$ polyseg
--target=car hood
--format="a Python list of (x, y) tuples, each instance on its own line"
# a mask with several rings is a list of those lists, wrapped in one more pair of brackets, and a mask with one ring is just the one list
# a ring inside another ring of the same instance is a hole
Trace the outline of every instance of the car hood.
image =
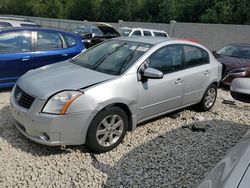
[(220, 55), (217, 59), (217, 60), (226, 66), (226, 70), (229, 71), (237, 68), (246, 67), (250, 67), (250, 59), (237, 58), (233, 57), (225, 56)]
[(87, 87), (115, 78), (116, 76), (105, 74), (76, 65), (67, 61), (58, 63), (52, 65), (48, 65), (28, 72), (18, 79), (17, 85), (23, 90), (27, 93), (31, 95), (40, 99), (44, 100), (48, 98), (52, 95), (60, 91), (65, 90), (76, 90)]

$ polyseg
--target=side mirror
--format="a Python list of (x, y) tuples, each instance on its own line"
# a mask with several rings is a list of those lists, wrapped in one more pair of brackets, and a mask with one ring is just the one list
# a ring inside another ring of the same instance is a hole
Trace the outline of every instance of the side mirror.
[(235, 78), (232, 82), (231, 84), (230, 91), (233, 98), (242, 102), (250, 103), (250, 78)]
[(163, 73), (160, 71), (156, 69), (152, 68), (147, 68), (143, 71), (142, 76), (143, 78), (150, 79), (162, 79), (163, 77)]
[(92, 33), (86, 33), (88, 34), (84, 34), (83, 37), (86, 41), (87, 40), (92, 39), (95, 35)]
[(214, 50), (213, 52), (212, 50), (212, 54), (213, 54), (215, 58), (219, 58), (221, 56), (217, 53), (218, 52)]

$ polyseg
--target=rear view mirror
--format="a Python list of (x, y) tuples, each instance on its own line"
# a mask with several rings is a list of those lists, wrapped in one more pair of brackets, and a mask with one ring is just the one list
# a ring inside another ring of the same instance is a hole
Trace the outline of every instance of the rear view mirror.
[(250, 78), (236, 78), (232, 81), (230, 91), (233, 98), (240, 101), (248, 103), (250, 103)]
[(152, 79), (159, 79), (163, 78), (163, 73), (160, 71), (156, 69), (152, 68), (146, 68), (143, 72), (142, 74), (143, 78)]

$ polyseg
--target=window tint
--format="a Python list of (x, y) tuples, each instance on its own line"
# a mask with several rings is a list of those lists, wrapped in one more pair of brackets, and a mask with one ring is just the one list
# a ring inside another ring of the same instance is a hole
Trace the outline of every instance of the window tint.
[(156, 37), (167, 37), (166, 33), (158, 32), (153, 32)]
[(131, 36), (141, 36), (141, 31), (137, 30), (133, 32)]
[(76, 45), (77, 41), (75, 37), (65, 34), (64, 37), (64, 39), (67, 45), (67, 47), (72, 47)]
[(167, 46), (160, 49), (153, 54), (149, 57), (149, 67), (154, 68), (163, 72), (164, 74), (169, 73), (176, 71), (181, 70), (183, 66), (182, 65), (182, 50), (181, 46), (177, 45), (170, 45), (172, 46)]
[(143, 31), (144, 36), (152, 36), (151, 32), (149, 31)]
[(12, 27), (12, 25), (10, 23), (6, 22), (0, 22), (0, 28), (8, 27)]
[(209, 63), (209, 57), (208, 53), (204, 50), (198, 47), (193, 46), (189, 46), (185, 45), (184, 47), (185, 59), (185, 67), (192, 67), (201, 65)]
[(6, 53), (23, 52), (27, 52), (31, 51), (31, 32), (12, 32), (10, 33), (4, 33), (0, 35), (0, 53)]
[(48, 50), (59, 49), (63, 47), (62, 41), (58, 33), (49, 32), (45, 32), (44, 31), (40, 32), (37, 32), (37, 50)]

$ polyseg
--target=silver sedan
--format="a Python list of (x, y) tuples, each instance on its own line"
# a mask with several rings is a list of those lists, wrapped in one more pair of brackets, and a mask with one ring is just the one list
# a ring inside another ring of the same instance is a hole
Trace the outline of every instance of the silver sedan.
[(134, 130), (139, 123), (182, 108), (196, 104), (200, 111), (205, 111), (211, 109), (215, 102), (217, 93), (217, 86), (221, 78), (222, 67), (208, 50), (200, 44), (184, 40), (160, 38), (145, 38), (121, 38), (109, 40), (90, 49), (71, 60), (29, 71), (19, 79), (11, 94), (11, 112), (14, 118), (17, 129), (28, 138), (39, 143), (53, 146), (58, 145), (77, 145), (86, 144), (89, 149), (94, 152), (106, 152), (116, 147), (123, 139), (127, 130)]

